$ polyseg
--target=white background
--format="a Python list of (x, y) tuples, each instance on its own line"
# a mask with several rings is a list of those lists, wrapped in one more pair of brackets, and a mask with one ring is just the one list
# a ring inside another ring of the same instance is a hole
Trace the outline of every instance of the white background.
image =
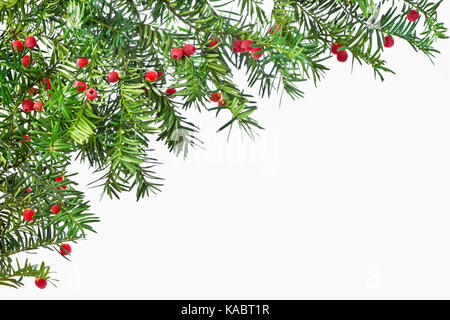
[[(265, 128), (254, 142), (235, 131), (228, 143), (226, 133), (215, 133), (228, 117), (215, 118), (213, 114), (189, 114), (189, 119), (202, 128), (201, 136), (205, 148), (192, 151), (186, 161), (176, 158), (159, 143), (156, 155), (164, 164), (158, 167), (158, 173), (166, 179), (162, 193), (137, 203), (133, 195), (123, 195), (121, 200), (99, 199), (100, 189), (85, 189), (95, 211), (102, 220), (96, 227), (98, 234), (91, 234), (87, 240), (74, 244), (70, 263), (55, 252), (43, 251), (29, 257), (33, 262), (48, 261), (60, 282), (57, 289), (49, 285), (44, 291), (35, 287), (33, 279), (26, 280), (26, 286), (20, 289), (0, 288), (0, 298), (33, 298), (210, 299), (386, 298), (450, 298), (450, 40), (443, 41), (437, 46), (442, 52), (433, 65), (421, 54), (417, 54), (405, 43), (397, 39), (395, 46), (386, 51), (386, 59), (398, 75), (388, 77), (384, 83), (374, 79), (370, 67), (356, 65), (352, 73), (351, 63), (341, 64), (333, 58), (327, 62), (331, 70), (316, 89), (311, 83), (301, 84), (307, 96), (297, 101), (284, 99), (279, 109), (279, 96), (259, 100), (259, 111), (254, 115)], [(73, 171), (81, 170), (80, 183), (83, 187), (93, 179), (86, 166), (74, 164)], [(446, 0), (441, 7), (441, 19), (450, 25), (450, 3)]]

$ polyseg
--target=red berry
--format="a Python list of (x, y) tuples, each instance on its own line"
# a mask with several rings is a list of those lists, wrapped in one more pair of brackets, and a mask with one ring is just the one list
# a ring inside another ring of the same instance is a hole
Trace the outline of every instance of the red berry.
[(21, 41), (17, 40), (15, 41), (13, 41), (12, 45), (15, 52), (17, 53), (19, 51), (20, 53), (23, 49), (23, 43)]
[(86, 91), (86, 95), (87, 99), (92, 100), (96, 99), (98, 95), (97, 91), (95, 89), (91, 88)]
[(233, 42), (233, 51), (237, 53), (241, 53), (242, 51), (242, 45), (243, 41), (239, 39), (238, 39)]
[(158, 77), (158, 73), (155, 71), (151, 70), (146, 73), (145, 78), (146, 80), (151, 82), (155, 81)]
[(187, 56), (189, 56), (193, 55), (196, 51), (196, 47), (194, 45), (190, 44), (187, 44), (183, 46), (183, 54)]
[(20, 139), (20, 141), (26, 143), (27, 141), (31, 141), (31, 137), (30, 136), (26, 134), (27, 135), (23, 135), (23, 138), (25, 139)]
[(42, 278), (36, 277), (35, 280), (35, 285), (39, 288), (41, 289), (45, 289), (47, 285), (47, 280), (46, 280)]
[(53, 214), (57, 214), (61, 211), (60, 207), (56, 204), (52, 206), (51, 209), (51, 210)]
[[(157, 74), (157, 78), (162, 78), (164, 74), (164, 72), (158, 71)], [(157, 79), (160, 80), (162, 79)]]
[(276, 29), (277, 31), (278, 36), (281, 29), (281, 26), (277, 24), (274, 25), (274, 26), (269, 29), (269, 34), (273, 35), (271, 34), (273, 34)]
[(36, 45), (36, 39), (32, 36), (30, 36), (25, 39), (25, 46), (29, 48), (30, 49), (34, 48)]
[(23, 218), (27, 221), (33, 221), (34, 219), (35, 212), (34, 211), (27, 208), (23, 212)]
[(171, 54), (172, 58), (176, 60), (183, 58), (184, 54), (182, 49), (178, 48), (174, 48), (173, 50), (172, 48)]
[(242, 52), (247, 52), (251, 51), (252, 47), (250, 46), (254, 43), (250, 40), (246, 40), (242, 42), (241, 51)]
[(221, 42), (220, 38), (216, 37), (212, 37), (210, 41), (210, 47), (214, 47), (215, 46), (219, 43)]
[(63, 176), (59, 176), (54, 179), (56, 180), (54, 181), (59, 182), (63, 180)]
[(78, 57), (77, 62), (78, 67), (82, 68), (88, 64), (89, 64), (89, 59), (87, 58), (79, 58)]
[(39, 101), (38, 101), (34, 103), (34, 110), (38, 112), (42, 111), (43, 107), (43, 103)]
[(386, 48), (390, 48), (394, 46), (394, 39), (388, 35), (386, 35), (384, 45)]
[(70, 245), (66, 243), (62, 243), (61, 246), (60, 251), (62, 255), (66, 255), (71, 253), (72, 250)]
[(336, 54), (338, 53), (338, 49), (342, 47), (343, 46), (339, 44), (335, 42), (335, 43), (332, 44), (332, 54)]
[(407, 15), (407, 19), (412, 22), (416, 21), (420, 16), (419, 12), (415, 11), (416, 10), (411, 10)]
[(29, 55), (25, 55), (21, 60), (22, 65), (25, 67), (27, 67), (30, 63), (30, 57)]
[(252, 47), (251, 54), (252, 58), (257, 60), (261, 58), (263, 54), (261, 51), (261, 53), (257, 53), (259, 52), (264, 48), (260, 47), (254, 47), (253, 49)]
[(22, 108), (24, 112), (31, 112), (33, 110), (33, 106), (34, 104), (32, 100), (25, 99), (27, 100), (23, 100), (22, 104)]
[(337, 60), (340, 62), (346, 62), (348, 58), (348, 52), (347, 54), (346, 50), (340, 50), (342, 51), (338, 51), (337, 56)]
[(42, 82), (42, 83), (45, 87), (46, 84), (45, 90), (49, 90), (53, 87), (52, 86), (50, 82), (50, 79), (49, 78), (45, 78)]
[(118, 81), (119, 81), (119, 74), (117, 72), (114, 71), (109, 73), (108, 72), (107, 79), (109, 83), (114, 83)]
[(27, 93), (29, 95), (33, 94), (33, 96), (37, 94), (38, 92), (39, 91), (35, 88), (30, 88)]
[(28, 193), (32, 191), (32, 187), (31, 189), (30, 187), (26, 189), (27, 194)]
[(85, 91), (87, 87), (86, 83), (81, 81), (75, 81), (73, 85), (74, 88), (77, 88), (76, 91), (81, 92)]
[(213, 93), (210, 98), (212, 100), (210, 101), (216, 102), (220, 102), (218, 101), (222, 100), (222, 97), (220, 92), (215, 92), (217, 93)]
[(169, 96), (169, 98), (173, 98), (173, 96), (170, 96), (176, 93), (178, 91), (174, 88), (169, 88), (165, 90), (167, 91), (166, 92)]

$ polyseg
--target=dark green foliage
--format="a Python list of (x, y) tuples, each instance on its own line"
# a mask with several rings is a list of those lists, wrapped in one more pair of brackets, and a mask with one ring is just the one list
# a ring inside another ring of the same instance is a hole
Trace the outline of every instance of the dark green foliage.
[[(161, 180), (154, 171), (158, 163), (153, 150), (164, 145), (176, 154), (185, 153), (191, 147), (201, 142), (195, 137), (199, 129), (182, 114), (187, 109), (227, 114), (230, 120), (219, 127), (218, 131), (238, 126), (250, 135), (261, 127), (253, 117), (257, 106), (253, 97), (245, 91), (247, 87), (258, 87), (261, 98), (283, 89), (292, 99), (304, 96), (298, 85), (309, 79), (317, 83), (325, 74), (332, 44), (336, 40), (348, 50), (355, 61), (372, 67), (377, 78), (391, 71), (383, 57), (383, 39), (388, 33), (397, 40), (407, 41), (414, 49), (433, 59), (437, 51), (432, 45), (440, 38), (446, 38), (446, 30), (436, 17), (439, 4), (424, 0), (417, 1), (329, 0), (312, 1), (274, 0), (272, 12), (265, 12), (261, 0), (220, 1), (216, 0), (125, 0), (35, 1), (16, 0), (0, 2), (0, 285), (20, 286), (24, 277), (49, 278), (49, 268), (44, 265), (14, 262), (11, 255), (44, 247), (58, 251), (61, 243), (82, 240), (98, 219), (88, 212), (89, 208), (82, 192), (76, 190), (75, 174), (66, 171), (73, 159), (87, 162), (100, 178), (92, 183), (101, 186), (108, 196), (118, 198), (120, 193), (135, 190), (138, 199), (160, 190)], [(263, 58), (256, 60), (249, 54), (236, 54), (232, 50), (235, 39), (251, 39), (256, 47), (262, 47)], [(11, 44), (14, 40), (23, 40), (29, 35), (34, 35), (39, 43), (35, 49), (14, 53)], [(74, 80), (82, 81), (99, 92), (99, 98), (91, 102), (73, 88)], [(195, 44), (197, 51), (193, 56), (174, 61), (170, 53), (173, 48), (180, 48), (187, 43)], [(23, 113), (21, 102), (26, 98), (44, 102), (44, 112)], [(143, 80), (147, 70), (164, 71), (163, 79), (151, 84)], [(114, 69), (120, 73), (121, 80), (116, 84), (108, 84), (105, 76)], [(236, 83), (233, 74), (238, 68), (244, 71), (248, 81), (245, 85)], [(21, 216), (26, 207), (36, 211), (35, 221), (27, 222)], [(412, 8), (421, 13), (418, 22), (409, 22), (405, 16)], [(225, 102), (222, 106), (210, 101), (211, 93), (221, 92)], [(33, 64), (25, 69), (19, 60), (26, 54), (30, 54)], [(81, 69), (76, 66), (76, 58), (87, 57), (91, 63)], [(178, 89), (177, 97), (170, 100), (164, 92), (169, 87)], [(62, 203), (62, 211), (57, 215), (51, 214), (51, 205)], [(276, 23), (282, 27), (280, 33), (268, 34), (268, 29)], [(53, 88), (47, 92), (42, 82), (46, 78), (50, 79)], [(32, 86), (38, 89), (38, 96), (31, 97), (27, 92)], [(210, 47), (211, 37), (221, 39), (216, 46)], [(27, 133), (32, 141), (21, 141)], [(56, 182), (56, 176), (64, 176), (64, 181)]]

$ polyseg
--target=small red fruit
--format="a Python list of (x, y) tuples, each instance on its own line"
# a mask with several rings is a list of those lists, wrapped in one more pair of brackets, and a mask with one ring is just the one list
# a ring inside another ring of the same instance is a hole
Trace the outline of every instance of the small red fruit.
[(233, 42), (233, 51), (237, 53), (241, 53), (242, 51), (242, 45), (243, 41), (239, 39), (238, 39)]
[(61, 208), (56, 204), (52, 206), (51, 209), (52, 213), (54, 214), (58, 214), (61, 210)]
[(164, 72), (160, 71), (159, 72), (158, 70), (157, 75), (158, 80), (161, 80), (164, 75)]
[(22, 108), (24, 112), (31, 112), (33, 110), (33, 106), (34, 104), (32, 100), (25, 99), (27, 100), (23, 100), (22, 104)]
[(21, 142), (26, 143), (27, 141), (31, 141), (31, 137), (30, 136), (26, 134), (27, 135), (23, 135), (23, 138), (25, 139), (20, 139)]
[(38, 112), (42, 111), (43, 107), (43, 103), (39, 101), (37, 101), (36, 103), (35, 101), (33, 108), (34, 106), (34, 110)]
[(30, 36), (25, 39), (25, 46), (30, 49), (34, 48), (36, 45), (36, 39), (32, 36)]
[(210, 47), (214, 47), (215, 46), (219, 43), (221, 42), (220, 38), (216, 37), (212, 37), (210, 41)]
[(279, 35), (281, 28), (281, 26), (277, 24), (274, 25), (274, 26), (269, 29), (269, 34), (273, 35), (271, 34), (273, 34), (275, 30), (277, 30), (277, 34)]
[(66, 255), (71, 253), (72, 250), (70, 245), (66, 243), (62, 243), (61, 246), (60, 251), (62, 255)]
[(246, 40), (242, 42), (241, 51), (242, 52), (247, 52), (251, 51), (252, 47), (250, 46), (254, 43), (250, 40)]
[(151, 82), (155, 81), (158, 77), (158, 73), (155, 71), (151, 70), (146, 73), (145, 78), (146, 80)]
[(21, 60), (22, 65), (25, 67), (27, 67), (30, 63), (30, 57), (29, 55), (25, 55)]
[(50, 79), (49, 78), (45, 78), (42, 82), (42, 83), (45, 87), (46, 84), (45, 90), (49, 90), (53, 87), (52, 86), (50, 82)]
[(259, 52), (264, 48), (260, 47), (254, 47), (253, 49), (252, 47), (251, 54), (252, 58), (257, 60), (261, 58), (263, 54), (261, 51), (261, 53), (257, 53)]
[(30, 88), (27, 93), (29, 95), (33, 94), (33, 96), (37, 94), (38, 92), (39, 91), (35, 88)]
[(97, 91), (95, 89), (91, 88), (86, 91), (86, 95), (87, 99), (92, 100), (96, 99), (98, 95)]
[(394, 46), (394, 39), (388, 35), (386, 35), (384, 45), (386, 48), (390, 48)]
[(74, 88), (77, 88), (76, 91), (81, 92), (85, 91), (87, 87), (86, 83), (81, 81), (75, 81), (73, 85)]
[(166, 90), (166, 94), (170, 95), (167, 97), (172, 99), (173, 97), (172, 95), (176, 93), (178, 91), (174, 88), (169, 88)]
[(184, 54), (183, 49), (178, 48), (174, 48), (173, 50), (172, 48), (171, 54), (172, 58), (176, 60), (183, 58)]
[(23, 218), (27, 221), (33, 221), (34, 219), (35, 212), (32, 210), (28, 208), (23, 211)]
[(416, 21), (420, 16), (419, 12), (415, 11), (416, 10), (411, 10), (407, 15), (407, 19), (412, 22)]
[(77, 60), (77, 64), (79, 68), (82, 68), (88, 64), (89, 64), (89, 59), (87, 58), (78, 58)]
[(41, 289), (45, 289), (47, 285), (47, 280), (42, 278), (36, 277), (35, 280), (35, 284), (37, 287)]
[(120, 80), (119, 78), (119, 74), (117, 72), (114, 71), (109, 73), (108, 72), (107, 79), (109, 83), (114, 83)]
[(59, 182), (63, 180), (63, 176), (59, 176), (54, 179), (56, 180), (54, 181)]
[(338, 51), (337, 56), (337, 60), (340, 62), (346, 62), (348, 58), (348, 52), (347, 54), (346, 50), (340, 50), (342, 51)]
[(31, 189), (30, 187), (26, 189), (26, 191), (27, 193), (32, 192), (32, 187)]
[(338, 49), (342, 47), (343, 46), (339, 44), (335, 42), (335, 43), (332, 44), (332, 54), (336, 54), (338, 53)]
[(194, 45), (190, 44), (187, 44), (183, 46), (183, 54), (187, 56), (189, 56), (193, 55), (196, 51), (196, 47)]
[(212, 100), (210, 101), (216, 102), (220, 102), (218, 101), (222, 100), (222, 97), (220, 92), (215, 92), (217, 93), (213, 93), (210, 98)]
[(15, 40), (17, 41), (13, 41), (12, 44), (13, 48), (16, 53), (19, 51), (20, 53), (23, 49), (23, 43), (19, 40)]

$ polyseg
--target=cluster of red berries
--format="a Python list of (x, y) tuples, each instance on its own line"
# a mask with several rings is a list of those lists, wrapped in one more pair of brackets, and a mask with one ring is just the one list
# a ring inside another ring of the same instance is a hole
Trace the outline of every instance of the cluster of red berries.
[[(98, 97), (98, 94), (96, 90), (92, 88), (87, 89), (87, 87), (86, 83), (78, 80), (76, 80), (73, 85), (77, 92), (81, 92), (86, 91), (86, 98), (92, 101)], [(89, 64), (89, 59), (87, 58), (78, 58), (77, 61), (77, 65), (79, 68), (83, 68)]]
[(196, 53), (196, 48), (194, 45), (190, 44), (186, 44), (181, 48), (176, 48), (172, 49), (171, 54), (172, 58), (176, 60), (182, 59), (185, 56), (191, 56)]
[(213, 93), (210, 98), (212, 102), (217, 102), (219, 106), (221, 106), (225, 103), (224, 102), (223, 98), (220, 92), (215, 92), (217, 93)]
[(243, 53), (250, 52), (252, 58), (257, 60), (261, 58), (263, 54), (262, 52), (259, 52), (264, 48), (260, 47), (252, 47), (254, 41), (250, 40), (242, 40), (238, 39), (233, 42), (233, 51), (237, 53)]
[[(32, 49), (36, 46), (37, 42), (34, 36), (28, 36), (25, 40), (25, 45), (28, 49)], [(21, 40), (16, 40), (12, 42), (13, 50), (17, 53), (22, 51), (24, 47), (24, 45)], [(30, 64), (30, 55), (26, 54), (28, 55), (23, 56), (21, 60), (22, 66), (27, 67), (33, 63), (33, 61), (32, 60)]]

